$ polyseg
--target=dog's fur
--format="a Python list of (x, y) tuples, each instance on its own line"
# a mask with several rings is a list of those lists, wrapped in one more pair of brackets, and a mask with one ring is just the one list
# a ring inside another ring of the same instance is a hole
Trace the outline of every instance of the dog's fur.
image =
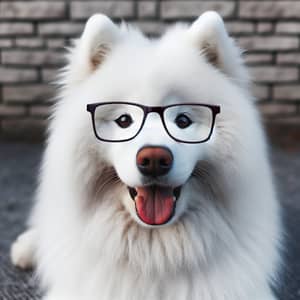
[[(270, 285), (275, 282), (279, 264), (279, 249), (281, 237), (280, 209), (274, 191), (264, 136), (249, 88), (249, 79), (238, 49), (228, 36), (221, 18), (214, 12), (207, 12), (198, 18), (191, 26), (175, 25), (159, 40), (149, 40), (137, 30), (124, 24), (118, 27), (103, 15), (95, 15), (88, 20), (82, 36), (71, 49), (68, 66), (59, 80), (63, 85), (51, 122), (47, 147), (44, 157), (36, 203), (30, 222), (30, 230), (21, 236), (12, 246), (12, 260), (17, 266), (26, 267), (36, 262), (38, 274), (45, 292), (45, 300), (223, 300), (275, 300)], [(165, 105), (171, 103), (196, 102), (221, 105), (221, 112), (217, 117), (213, 135), (208, 142), (192, 145), (175, 142), (166, 134), (156, 114), (150, 114), (142, 131), (133, 141), (112, 144), (98, 141), (94, 136), (90, 116), (86, 111), (86, 103), (117, 100), (137, 102), (148, 105)], [(163, 184), (183, 185), (174, 217), (165, 226), (152, 226), (144, 224), (137, 218), (133, 202), (128, 193), (127, 186), (138, 186), (143, 182), (135, 162), (136, 152), (145, 145), (157, 145), (167, 147), (173, 152), (174, 164), (169, 174), (162, 178)]]

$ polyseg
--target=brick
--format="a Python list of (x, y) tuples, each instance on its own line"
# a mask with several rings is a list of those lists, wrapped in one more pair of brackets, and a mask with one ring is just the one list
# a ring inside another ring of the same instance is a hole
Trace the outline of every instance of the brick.
[(300, 34), (300, 23), (294, 22), (280, 22), (276, 24), (275, 30), (277, 33), (298, 34)]
[(287, 50), (298, 49), (299, 45), (299, 41), (297, 37), (277, 36), (252, 36), (250, 37), (240, 37), (238, 40), (239, 45), (244, 49), (249, 50), (265, 50), (269, 51), (278, 50)]
[(164, 23), (156, 21), (139, 21), (135, 22), (131, 22), (131, 24), (137, 27), (144, 33), (148, 35), (157, 36), (163, 33), (165, 30), (166, 25)]
[(138, 8), (137, 6), (138, 16), (140, 18), (152, 18), (156, 16), (157, 8), (157, 2), (153, 1), (141, 1), (143, 2), (138, 2)]
[(245, 22), (233, 21), (229, 21), (231, 22), (226, 22), (226, 27), (229, 32), (230, 33), (234, 34), (245, 33), (250, 33), (254, 32), (254, 28), (255, 28), (254, 24), (251, 22)]
[(289, 117), (273, 118), (268, 118), (267, 123), (266, 121), (268, 135), (270, 138), (272, 144), (283, 149), (290, 151), (299, 151), (300, 131), (300, 116), (291, 117), (293, 116), (287, 116)]
[(290, 18), (300, 18), (300, 1), (241, 1), (239, 7), (239, 16), (246, 18), (258, 19), (263, 18), (267, 19)]
[[(15, 23), (11, 23), (5, 22), (7, 23), (0, 23), (0, 36), (23, 35), (32, 34), (33, 32), (33, 24), (32, 24), (28, 22)], [(0, 7), (1, 7), (1, 3), (0, 2)], [(1, 13), (0, 11), (0, 15), (1, 17)], [(1, 12), (1, 8), (0, 9)]]
[(3, 97), (4, 102), (8, 103), (8, 102), (12, 103), (15, 102), (26, 103), (30, 103), (38, 101), (44, 101), (51, 97), (53, 97), (52, 96), (54, 92), (54, 88), (49, 86), (50, 85), (42, 84), (30, 84), (32, 85), (16, 86), (4, 86), (2, 91)]
[(72, 19), (85, 19), (98, 12), (100, 12), (111, 17), (116, 17), (127, 18), (134, 17), (134, 1), (84, 1), (86, 2), (80, 1), (75, 1), (71, 3), (70, 10)]
[(276, 85), (273, 89), (273, 95), (274, 99), (279, 100), (300, 100), (300, 87), (299, 83), (297, 84), (289, 84), (277, 86)]
[(276, 59), (277, 64), (283, 64), (296, 65), (300, 65), (300, 53), (298, 52), (296, 53), (281, 53), (277, 54), (277, 61)]
[(38, 29), (39, 34), (43, 36), (64, 36), (62, 37), (69, 36), (73, 36), (81, 34), (84, 28), (84, 24), (82, 23), (62, 22), (50, 22), (52, 23), (47, 23), (39, 24)]
[(251, 67), (250, 70), (251, 75), (254, 80), (258, 82), (280, 82), (297, 80), (298, 78), (298, 68), (288, 67), (267, 66), (263, 66), (261, 67)]
[(4, 83), (23, 82), (33, 82), (37, 80), (38, 79), (37, 72), (36, 70), (29, 69), (25, 69), (9, 68), (0, 66), (0, 83)]
[[(285, 127), (282, 134), (284, 136), (288, 131), (288, 135), (292, 134), (291, 133), (291, 130), (295, 129), (298, 131), (297, 137), (298, 135), (297, 139), (293, 138), (289, 143), (289, 145), (290, 145), (296, 141), (299, 141), (299, 128), (297, 128), (300, 124), (300, 116), (295, 116), (291, 117), (285, 117), (273, 119), (281, 128), (286, 125), (290, 125), (293, 127)], [(278, 138), (278, 135), (277, 136)]]
[(26, 140), (40, 140), (45, 137), (44, 136), (45, 129), (47, 125), (47, 121), (43, 119), (16, 118), (12, 119), (2, 120), (2, 134), (3, 136), (11, 139), (12, 138)]
[(297, 106), (292, 104), (288, 104), (270, 103), (262, 103), (258, 105), (259, 110), (263, 113), (262, 114), (268, 117), (281, 116), (293, 114), (297, 112)]
[(166, 19), (189, 18), (193, 18), (197, 17), (204, 12), (208, 10), (213, 10), (218, 11), (218, 13), (224, 17), (229, 17), (233, 16), (235, 8), (235, 2), (233, 1), (175, 1), (162, 1), (160, 10), (162, 19)]
[(257, 24), (257, 32), (260, 33), (268, 33), (272, 32), (273, 28), (273, 24), (269, 22), (261, 22)]
[(49, 38), (51, 39), (47, 39), (46, 44), (48, 48), (54, 48), (52, 49), (62, 48), (66, 45), (65, 40), (64, 38)]
[(254, 53), (256, 54), (250, 53), (246, 53), (245, 56), (245, 62), (250, 65), (255, 64), (267, 63), (271, 63), (272, 61), (272, 54), (268, 54)]
[(56, 78), (59, 72), (59, 70), (55, 69), (43, 69), (42, 72), (42, 78), (43, 82), (48, 83), (53, 82)]
[(263, 100), (267, 100), (269, 97), (269, 90), (268, 86), (265, 85), (253, 84), (251, 88), (251, 90), (254, 96), (258, 101)]
[(25, 115), (26, 111), (25, 107), (24, 106), (20, 106), (4, 105), (0, 104), (0, 117), (20, 116)]
[(51, 111), (51, 107), (50, 106), (34, 105), (36, 106), (31, 106), (29, 109), (29, 114), (33, 116), (37, 116), (48, 117), (50, 115)]
[(0, 48), (11, 48), (13, 45), (13, 40), (9, 39), (0, 39)]
[(2, 64), (21, 65), (28, 65), (32, 66), (47, 65), (62, 65), (65, 60), (64, 56), (61, 52), (57, 52), (48, 50), (10, 50), (12, 51), (2, 50)]
[(35, 48), (42, 47), (44, 43), (43, 39), (39, 38), (18, 38), (20, 39), (16, 39), (16, 46), (30, 48)]
[(0, 18), (5, 19), (31, 19), (35, 20), (44, 19), (57, 19), (65, 17), (66, 8), (64, 2), (56, 1), (4, 1), (0, 3)]

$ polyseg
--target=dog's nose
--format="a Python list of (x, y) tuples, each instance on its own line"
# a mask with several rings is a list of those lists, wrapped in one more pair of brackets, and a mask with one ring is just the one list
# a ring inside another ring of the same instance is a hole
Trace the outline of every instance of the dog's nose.
[(170, 170), (172, 166), (173, 160), (173, 156), (170, 150), (164, 147), (142, 147), (138, 152), (136, 158), (136, 163), (138, 168), (143, 175), (152, 176), (159, 176), (167, 174)]

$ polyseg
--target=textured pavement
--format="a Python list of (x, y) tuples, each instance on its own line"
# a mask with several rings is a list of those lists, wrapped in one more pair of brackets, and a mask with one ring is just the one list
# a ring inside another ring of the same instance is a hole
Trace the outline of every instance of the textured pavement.
[[(28, 214), (36, 184), (36, 179), (43, 147), (40, 145), (35, 145), (10, 143), (0, 143), (0, 300), (34, 300), (38, 299), (36, 284), (32, 273), (18, 270), (10, 265), (8, 253), (9, 247), (14, 238), (24, 229), (26, 218)], [(300, 299), (300, 151), (287, 153), (277, 149), (272, 149), (271, 156), (279, 195), (283, 206), (285, 227), (286, 227), (287, 238), (285, 256), (285, 267), (281, 281), (281, 288), (278, 290), (279, 298), (283, 300), (289, 300)]]

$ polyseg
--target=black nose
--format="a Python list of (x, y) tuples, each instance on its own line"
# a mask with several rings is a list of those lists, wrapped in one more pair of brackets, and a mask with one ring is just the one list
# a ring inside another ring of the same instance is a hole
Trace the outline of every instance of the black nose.
[(162, 147), (143, 147), (138, 151), (136, 158), (136, 163), (138, 168), (143, 175), (152, 176), (159, 176), (167, 174), (170, 170), (172, 166), (173, 160), (173, 156), (170, 150), (166, 148)]

